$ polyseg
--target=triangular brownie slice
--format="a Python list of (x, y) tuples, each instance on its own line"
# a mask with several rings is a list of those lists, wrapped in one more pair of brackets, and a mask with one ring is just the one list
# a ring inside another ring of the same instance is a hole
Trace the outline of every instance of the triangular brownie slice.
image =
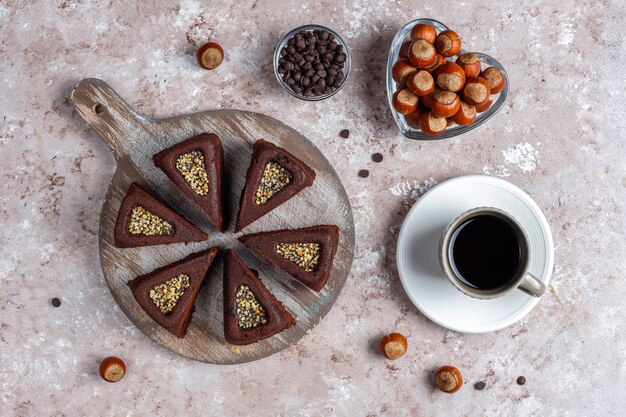
[(203, 251), (192, 254), (183, 259), (136, 278), (127, 283), (141, 308), (158, 324), (179, 338), (183, 338), (191, 319), (194, 303), (199, 292), (207, 272), (213, 261), (218, 251), (217, 246)]
[(145, 246), (182, 242), (186, 243), (206, 240), (208, 235), (175, 212), (161, 201), (151, 195), (135, 183), (132, 183), (120, 206), (114, 232), (115, 246), (121, 248)]
[(335, 254), (338, 246), (339, 228), (333, 225), (319, 225), (311, 227), (292, 230), (283, 230), (264, 232), (242, 236), (239, 240), (274, 264), (316, 291), (320, 291), (327, 281), (331, 271)]
[(174, 183), (179, 189), (205, 213), (217, 230), (223, 231), (222, 200), (222, 177), (224, 162), (222, 143), (217, 135), (204, 133), (181, 142), (153, 156), (153, 161)]
[(256, 220), (291, 198), (305, 188), (311, 185), (315, 178), (315, 171), (287, 151), (264, 140), (259, 140), (254, 145), (252, 157), (246, 176), (246, 182), (241, 196), (240, 207), (235, 228), (236, 233)]
[(237, 345), (247, 345), (272, 336), (292, 326), (295, 322), (294, 318), (265, 286), (258, 277), (257, 273), (246, 266), (233, 250), (228, 250), (225, 255), (224, 266), (224, 331), (226, 342)]

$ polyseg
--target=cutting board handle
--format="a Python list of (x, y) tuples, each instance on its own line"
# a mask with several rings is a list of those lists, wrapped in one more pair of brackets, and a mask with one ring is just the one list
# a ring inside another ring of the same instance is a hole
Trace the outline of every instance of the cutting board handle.
[(118, 161), (127, 155), (126, 149), (136, 135), (146, 134), (144, 125), (149, 119), (133, 110), (108, 84), (101, 80), (93, 78), (87, 78), (78, 83), (72, 92), (71, 99), (80, 116), (94, 129), (110, 148)]

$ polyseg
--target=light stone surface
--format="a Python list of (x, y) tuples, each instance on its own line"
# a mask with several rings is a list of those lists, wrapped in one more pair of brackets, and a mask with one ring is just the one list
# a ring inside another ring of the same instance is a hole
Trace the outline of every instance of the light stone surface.
[[(0, 0), (0, 328), (0, 416), (240, 415), (277, 416), (617, 416), (626, 405), (625, 249), (625, 94), (624, 1), (534, 0), (513, 3), (484, 0), (473, 2), (296, 2), (278, 1), (228, 2), (20, 1)], [(317, 144), (338, 171), (353, 204), (357, 239), (355, 263), (343, 292), (326, 319), (294, 347), (254, 363), (222, 367), (190, 361), (157, 346), (136, 329), (114, 303), (99, 268), (97, 233), (101, 208), (115, 161), (97, 135), (72, 111), (69, 98), (72, 87), (84, 77), (101, 77), (135, 108), (149, 116), (164, 117), (223, 107), (257, 111), (274, 117), (297, 129)], [(483, 173), (508, 180), (528, 192), (542, 208), (552, 228), (555, 242), (555, 270), (548, 293), (524, 320), (501, 331), (482, 335), (466, 335), (448, 331), (423, 318), (404, 294), (395, 267), (395, 242), (404, 214), (427, 188), (458, 175)], [(494, 55), (509, 71), (512, 95), (503, 111), (483, 126), (454, 140), (413, 142), (399, 135), (385, 101), (384, 72), (388, 48), (396, 29), (416, 17), (432, 17), (459, 31), (467, 48)], [(327, 25), (344, 35), (353, 53), (353, 71), (344, 90), (319, 104), (300, 101), (281, 91), (272, 74), (271, 56), (281, 34), (309, 21)], [(436, 391), (431, 384), (433, 370), (446, 363), (459, 366), (467, 382), (453, 397)], [(210, 38), (222, 44), (227, 56), (221, 67), (211, 72), (198, 68), (193, 53), (200, 43)], [(408, 335), (409, 352), (397, 362), (385, 361), (376, 350), (380, 336), (394, 330)], [(129, 372), (119, 384), (104, 383), (96, 373), (99, 361), (110, 354), (124, 358)], [(384, 160), (377, 164), (370, 159), (373, 152), (382, 152)], [(488, 386), (477, 392), (472, 384), (483, 379)], [(337, 136), (344, 127), (352, 131), (348, 140)], [(358, 178), (358, 170), (370, 169), (369, 179)], [(519, 374), (528, 378), (524, 387), (514, 383)], [(53, 296), (63, 300), (59, 309), (51, 306)]]

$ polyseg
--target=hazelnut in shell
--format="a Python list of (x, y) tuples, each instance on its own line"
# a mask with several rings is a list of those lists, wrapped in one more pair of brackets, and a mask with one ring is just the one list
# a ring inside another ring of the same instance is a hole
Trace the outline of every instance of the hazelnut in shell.
[(404, 115), (404, 117), (408, 125), (413, 128), (419, 128), (419, 120), (421, 116), (424, 112), (427, 112), (431, 110), (425, 108), (421, 106), (418, 106), (418, 109), (411, 113)]
[(198, 49), (197, 54), (197, 60), (200, 66), (207, 70), (211, 70), (216, 68), (222, 63), (224, 56), (224, 52), (221, 46), (214, 42), (208, 42), (203, 45)]
[(410, 40), (405, 42), (401, 45), (399, 52), (399, 58), (401, 58), (408, 59), (408, 55), (409, 47), (412, 42)]
[(425, 112), (421, 115), (420, 120), (419, 126), (422, 131), (427, 134), (431, 136), (435, 136), (441, 134), (445, 130), (447, 126), (447, 122), (446, 118), (440, 118), (433, 114), (432, 110), (431, 112)]
[(465, 73), (461, 67), (455, 63), (451, 62), (447, 62), (436, 69), (436, 81), (440, 88), (448, 91), (457, 92), (461, 90), (465, 84), (466, 80)]
[(400, 59), (395, 62), (392, 68), (392, 78), (400, 85), (405, 85), (407, 77), (413, 72), (418, 70), (410, 64), (408, 60), (404, 59)]
[(489, 83), (491, 94), (496, 94), (501, 92), (505, 85), (505, 80), (503, 75), (501, 71), (494, 67), (489, 67), (480, 73), (480, 77), (485, 79)]
[(448, 365), (440, 367), (435, 374), (435, 383), (438, 388), (442, 391), (446, 393), (453, 393), (458, 391), (462, 387), (463, 381), (462, 376), (459, 370), (455, 367)]
[(478, 105), (475, 105), (476, 111), (480, 113), (481, 112), (483, 112), (488, 109), (491, 105), (493, 101), (490, 97), (489, 99), (482, 103)]
[(467, 80), (463, 89), (463, 97), (465, 101), (469, 104), (474, 106), (479, 105), (490, 99), (490, 87), (487, 81), (480, 77), (474, 77)]
[(420, 39), (424, 39), (431, 44), (434, 44), (437, 36), (436, 30), (433, 26), (426, 24), (416, 24), (411, 30), (410, 35), (410, 39), (413, 41)]
[(412, 65), (418, 68), (423, 68), (428, 66), (434, 62), (437, 58), (437, 54), (432, 44), (423, 39), (419, 39), (412, 42), (409, 48), (408, 54), (408, 58)]
[(463, 53), (457, 58), (456, 62), (464, 71), (467, 78), (475, 77), (479, 75), (481, 70), (481, 63), (477, 55), (473, 53)]
[(400, 113), (404, 115), (414, 112), (418, 108), (419, 102), (419, 97), (414, 94), (409, 90), (405, 88), (395, 92), (392, 98), (392, 103), (394, 108)]
[(406, 337), (399, 333), (392, 333), (381, 338), (380, 347), (381, 351), (388, 359), (395, 360), (403, 356), (407, 352), (408, 345)]
[(431, 74), (424, 70), (419, 70), (409, 75), (407, 79), (407, 88), (417, 96), (425, 96), (432, 93), (434, 90), (435, 85), (434, 80)]
[(434, 94), (432, 98), (431, 109), (432, 111), (437, 117), (444, 118), (453, 116), (460, 108), (460, 98), (455, 93), (448, 91), (444, 90)]
[(117, 357), (106, 357), (101, 363), (99, 367), (99, 374), (105, 381), (110, 382), (117, 382), (121, 380), (124, 376), (126, 371), (126, 367), (124, 361)]
[(460, 50), (462, 45), (461, 39), (458, 34), (454, 31), (448, 29), (438, 34), (435, 43), (436, 48), (438, 53), (439, 53), (445, 57), (455, 56)]
[(425, 70), (432, 74), (433, 73), (442, 65), (445, 63), (445, 59), (442, 55), (438, 54), (437, 53), (437, 58), (434, 60), (432, 64), (428, 66), (423, 68)]
[(460, 125), (468, 125), (472, 123), (476, 118), (477, 112), (475, 107), (469, 104), (462, 100), (461, 101), (460, 106), (458, 111), (452, 116), (452, 120), (456, 123)]

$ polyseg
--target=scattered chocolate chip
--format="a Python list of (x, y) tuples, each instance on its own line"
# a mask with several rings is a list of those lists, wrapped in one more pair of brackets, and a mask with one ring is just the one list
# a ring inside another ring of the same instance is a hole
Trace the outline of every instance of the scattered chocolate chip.
[(60, 299), (55, 297), (51, 301), (52, 306), (55, 307), (60, 307), (61, 305), (61, 301)]
[(483, 381), (478, 381), (474, 386), (475, 389), (478, 390), (482, 390), (486, 387), (486, 383)]
[(367, 178), (369, 175), (369, 171), (365, 169), (363, 169), (358, 172), (359, 177), (363, 178)]
[(339, 135), (343, 138), (348, 138), (350, 134), (350, 131), (348, 129), (344, 129), (340, 131)]
[(380, 153), (374, 153), (372, 156), (372, 161), (378, 163), (382, 162), (383, 158), (383, 155)]
[(523, 376), (521, 376), (517, 378), (517, 384), (520, 385), (524, 385), (526, 382), (526, 378)]

